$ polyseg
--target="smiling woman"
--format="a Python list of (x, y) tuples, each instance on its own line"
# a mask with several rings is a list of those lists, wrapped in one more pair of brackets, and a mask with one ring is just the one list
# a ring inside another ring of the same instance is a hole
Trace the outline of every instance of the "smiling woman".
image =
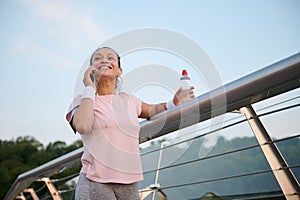
[[(181, 88), (177, 91), (170, 103), (148, 104), (143, 102), (134, 96), (126, 93), (120, 93), (116, 92), (118, 80), (122, 73), (119, 55), (112, 49), (107, 47), (103, 47), (96, 50), (92, 55), (90, 59), (90, 66), (85, 70), (83, 81), (85, 87), (82, 94), (74, 99), (67, 113), (67, 119), (74, 131), (80, 133), (84, 147), (84, 152), (82, 158), (82, 165), (81, 174), (78, 181), (75, 194), (75, 199), (138, 199), (138, 193), (137, 182), (143, 180), (143, 175), (139, 150), (139, 134), (140, 130), (138, 118), (147, 118), (160, 112), (164, 111), (171, 106), (175, 106), (183, 103), (183, 93), (188, 92), (193, 99), (194, 97), (193, 87), (185, 90)], [(95, 82), (90, 78), (92, 73), (94, 74)], [(93, 190), (93, 193), (88, 192)]]

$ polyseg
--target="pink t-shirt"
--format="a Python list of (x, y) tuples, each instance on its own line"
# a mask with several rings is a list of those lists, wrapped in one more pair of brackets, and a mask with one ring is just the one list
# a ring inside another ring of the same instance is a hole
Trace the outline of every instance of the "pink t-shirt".
[[(142, 168), (139, 150), (139, 133), (140, 129), (138, 119), (141, 112), (141, 100), (131, 95), (124, 93), (117, 95), (95, 96), (93, 132), (89, 134), (80, 134), (84, 145), (84, 152), (82, 158), (82, 166), (81, 173), (84, 173), (91, 180), (104, 183), (112, 182), (117, 183), (132, 183), (143, 180)], [(68, 111), (67, 118), (70, 117), (70, 112), (80, 104), (80, 96), (77, 96), (72, 103)]]

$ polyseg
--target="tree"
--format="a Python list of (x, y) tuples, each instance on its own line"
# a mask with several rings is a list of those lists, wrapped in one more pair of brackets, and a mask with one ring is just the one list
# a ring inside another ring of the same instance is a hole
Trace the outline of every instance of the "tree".
[[(65, 142), (61, 141), (57, 141), (52, 143), (49, 143), (45, 149), (43, 144), (38, 141), (34, 138), (30, 136), (25, 136), (23, 137), (18, 137), (14, 140), (15, 139), (7, 140), (0, 140), (0, 199), (3, 199), (6, 193), (19, 174), (23, 173), (41, 165), (78, 148), (82, 146), (82, 141), (77, 141), (72, 144), (68, 146)], [(67, 175), (73, 174), (79, 171), (79, 167), (77, 165), (76, 167), (65, 172), (59, 176), (57, 176), (58, 178)], [(58, 184), (63, 185), (64, 183), (63, 181)], [(40, 185), (35, 183), (31, 186)]]

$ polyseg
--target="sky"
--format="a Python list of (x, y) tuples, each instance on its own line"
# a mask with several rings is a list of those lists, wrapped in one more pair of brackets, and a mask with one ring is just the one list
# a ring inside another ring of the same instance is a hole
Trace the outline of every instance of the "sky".
[[(229, 0), (225, 1), (217, 0), (165, 1), (154, 0), (150, 1), (96, 1), (45, 0), (41, 1), (31, 0), (0, 0), (0, 58), (1, 62), (0, 73), (1, 110), (0, 115), (0, 139), (5, 140), (28, 135), (32, 136), (44, 144), (60, 140), (69, 144), (80, 138), (74, 134), (65, 119), (66, 111), (80, 84), (80, 75), (90, 54), (101, 45), (127, 33), (132, 34), (139, 30), (161, 30), (166, 33), (181, 37), (180, 41), (173, 41), (176, 46), (185, 38), (202, 48), (205, 56), (214, 67), (215, 75), (221, 83), (225, 84), (294, 54), (300, 52), (300, 11), (300, 0), (280, 0), (276, 1), (268, 0)], [(191, 60), (184, 60), (177, 52), (164, 51), (160, 49), (150, 49), (145, 46), (135, 50), (129, 45), (148, 40), (153, 41), (157, 38), (147, 35), (147, 38), (137, 36), (128, 40), (122, 41), (122, 45), (128, 47), (128, 52), (121, 52), (124, 82), (129, 77), (131, 82), (136, 83), (137, 79), (148, 75), (138, 72), (132, 73), (135, 69), (144, 69), (143, 66), (154, 64), (161, 69), (165, 67), (170, 71), (179, 73), (183, 66), (192, 72), (191, 77), (196, 86), (195, 91), (197, 95), (210, 89), (205, 73), (196, 73), (191, 64)], [(172, 97), (173, 89), (154, 81), (150, 84), (139, 85), (132, 92), (146, 102), (154, 102), (167, 101)], [(169, 74), (160, 74), (165, 80), (172, 82), (174, 78)], [(189, 48), (188, 43), (183, 43), (180, 47), (184, 50)], [(168, 43), (159, 38), (158, 45)], [(299, 117), (299, 108), (294, 115)], [(298, 90), (292, 94), (300, 96)], [(190, 49), (187, 54), (194, 54)], [(299, 131), (299, 126), (293, 129)], [(127, 76), (131, 74), (139, 76)]]

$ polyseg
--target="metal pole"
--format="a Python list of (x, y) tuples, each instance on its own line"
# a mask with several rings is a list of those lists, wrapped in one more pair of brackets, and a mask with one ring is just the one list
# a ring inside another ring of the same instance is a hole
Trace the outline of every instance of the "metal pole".
[(21, 194), (17, 196), (16, 199), (21, 200), (26, 200), (25, 196), (22, 194)]
[(287, 200), (300, 200), (300, 189), (299, 184), (297, 180), (292, 172), (289, 168), (287, 164), (276, 145), (272, 140), (259, 118), (257, 116), (252, 106), (250, 105), (240, 109), (240, 112), (244, 114), (248, 120), (249, 124), (255, 135), (257, 140), (260, 145), (263, 152), (276, 178)]
[(28, 188), (23, 191), (26, 192), (27, 192), (31, 194), (33, 200), (39, 200), (39, 198), (33, 188)]
[(46, 177), (41, 179), (40, 180), (40, 181), (44, 181), (46, 185), (47, 186), (49, 191), (51, 195), (53, 200), (62, 200), (62, 198), (60, 194), (57, 190), (53, 183), (51, 182), (50, 178)]
[[(155, 183), (153, 184), (157, 185), (158, 184), (158, 180), (160, 168), (161, 161), (162, 155), (163, 142), (162, 140), (160, 147), (160, 152), (158, 162), (156, 174), (155, 181)], [(155, 198), (155, 192), (156, 194), (155, 190), (153, 193), (152, 200), (156, 199)]]

